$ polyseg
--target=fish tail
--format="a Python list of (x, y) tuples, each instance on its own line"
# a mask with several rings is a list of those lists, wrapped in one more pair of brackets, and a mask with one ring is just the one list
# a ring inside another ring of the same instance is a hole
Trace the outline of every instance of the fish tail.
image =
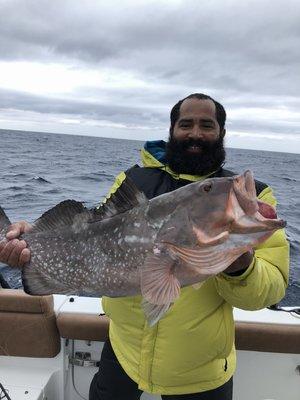
[(11, 225), (11, 223), (9, 219), (6, 214), (2, 208), (1, 206), (0, 209), (0, 241), (5, 240), (6, 238), (7, 228), (8, 230), (9, 225)]

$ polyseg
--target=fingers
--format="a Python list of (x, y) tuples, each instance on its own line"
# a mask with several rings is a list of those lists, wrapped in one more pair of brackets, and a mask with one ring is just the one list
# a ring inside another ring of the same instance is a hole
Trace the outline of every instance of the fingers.
[(32, 227), (32, 225), (25, 221), (20, 221), (15, 223), (14, 223), (9, 226), (8, 231), (6, 235), (7, 239), (10, 240), (17, 238), (23, 233), (28, 232)]
[(18, 239), (20, 235), (31, 230), (32, 229), (32, 225), (25, 221), (21, 221), (16, 223), (12, 224), (8, 227), (8, 231), (6, 237), (8, 241), (4, 241), (0, 242), (0, 262), (7, 264), (14, 267), (23, 267), (26, 263), (30, 261), (30, 251), (27, 247), (26, 241)]
[(30, 250), (27, 248), (26, 248), (21, 251), (21, 253), (19, 259), (18, 267), (22, 267), (27, 263), (29, 262), (31, 257)]
[(7, 242), (3, 247), (3, 243), (0, 248), (0, 261), (14, 267), (21, 267), (27, 262), (29, 262), (30, 258), (30, 250), (26, 248), (27, 244), (24, 240), (13, 239)]

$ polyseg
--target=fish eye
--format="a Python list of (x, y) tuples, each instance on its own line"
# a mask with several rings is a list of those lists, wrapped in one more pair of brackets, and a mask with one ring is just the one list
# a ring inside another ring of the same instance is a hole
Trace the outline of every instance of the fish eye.
[(203, 190), (206, 192), (210, 192), (212, 188), (212, 183), (208, 183), (203, 186)]

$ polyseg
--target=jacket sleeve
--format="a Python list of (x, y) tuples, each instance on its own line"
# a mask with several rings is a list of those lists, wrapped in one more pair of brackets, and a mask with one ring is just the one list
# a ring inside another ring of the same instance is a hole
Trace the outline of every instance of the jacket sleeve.
[[(98, 207), (100, 207), (102, 203), (105, 203), (110, 196), (114, 193), (115, 193), (117, 189), (121, 186), (122, 182), (125, 180), (126, 176), (125, 172), (121, 172), (115, 179), (115, 180), (104, 200), (100, 203)], [(102, 298), (102, 307), (104, 311), (105, 314), (107, 314), (107, 309), (106, 304), (107, 306), (107, 298), (108, 297), (104, 296)]]
[[(256, 247), (253, 261), (244, 273), (239, 276), (230, 276), (224, 273), (220, 274), (214, 278), (217, 291), (227, 302), (233, 306), (246, 310), (256, 310), (261, 309), (278, 302), (284, 297), (288, 282), (289, 260), (289, 246), (284, 229), (279, 229), (270, 238)], [(268, 187), (259, 194), (258, 198), (263, 201), (274, 206), (277, 204), (271, 188)]]
[(117, 191), (117, 190), (121, 185), (124, 180), (125, 180), (126, 176), (125, 172), (122, 172), (118, 174), (114, 182), (103, 201), (99, 204), (98, 208), (100, 207), (102, 203), (105, 203), (110, 196)]

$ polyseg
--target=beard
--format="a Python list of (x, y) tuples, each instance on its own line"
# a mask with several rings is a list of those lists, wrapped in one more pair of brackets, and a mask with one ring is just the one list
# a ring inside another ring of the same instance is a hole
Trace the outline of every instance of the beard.
[[(215, 142), (210, 142), (199, 139), (192, 139), (180, 140), (174, 139), (171, 134), (166, 145), (166, 161), (168, 165), (174, 172), (183, 174), (198, 175), (205, 175), (219, 169), (224, 163), (226, 153), (224, 148), (223, 137), (218, 138)], [(192, 146), (199, 147), (201, 151), (198, 153), (187, 150)]]

